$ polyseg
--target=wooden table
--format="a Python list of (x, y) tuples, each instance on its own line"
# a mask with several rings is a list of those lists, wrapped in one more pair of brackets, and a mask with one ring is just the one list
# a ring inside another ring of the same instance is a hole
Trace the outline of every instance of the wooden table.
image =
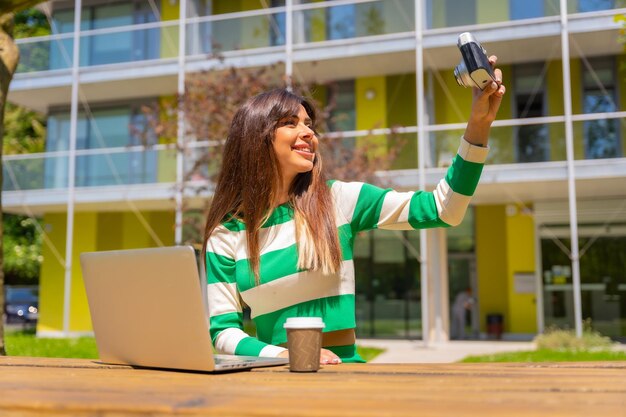
[(483, 416), (572, 416), (599, 417), (626, 416), (626, 362), (515, 364), (372, 364), (328, 366), (316, 373), (308, 374), (290, 373), (285, 366), (224, 374), (209, 374), (142, 369), (104, 365), (92, 360), (0, 357), (0, 416), (162, 416), (166, 415), (247, 416)]

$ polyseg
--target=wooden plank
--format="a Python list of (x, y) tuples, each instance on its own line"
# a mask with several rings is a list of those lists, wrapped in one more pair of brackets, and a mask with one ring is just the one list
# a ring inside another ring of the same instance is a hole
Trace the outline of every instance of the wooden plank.
[(460, 416), (626, 416), (626, 362), (535, 364), (390, 364), (342, 365), (325, 368), (314, 374), (292, 374), (284, 367), (270, 368), (226, 374), (209, 374), (139, 369), (129, 367), (101, 365), (97, 361), (30, 358), (0, 358), (0, 416), (62, 415), (83, 416), (150, 415), (283, 416)]

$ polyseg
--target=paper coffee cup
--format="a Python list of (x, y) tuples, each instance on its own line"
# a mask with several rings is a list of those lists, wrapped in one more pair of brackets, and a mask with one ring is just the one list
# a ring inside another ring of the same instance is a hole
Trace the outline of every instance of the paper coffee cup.
[(322, 344), (322, 330), (325, 326), (321, 317), (293, 317), (287, 319), (284, 325), (287, 333), (287, 342), (289, 354), (290, 371), (295, 372), (315, 372), (319, 369), (320, 355)]

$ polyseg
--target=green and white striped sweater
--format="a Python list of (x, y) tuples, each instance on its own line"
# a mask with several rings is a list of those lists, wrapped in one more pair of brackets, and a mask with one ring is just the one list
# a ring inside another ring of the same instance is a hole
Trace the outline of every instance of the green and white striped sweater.
[[(244, 222), (231, 220), (222, 224), (214, 230), (208, 241), (206, 254), (210, 332), (214, 345), (219, 352), (242, 355), (275, 357), (285, 349), (277, 345), (286, 343), (286, 334), (283, 325), (288, 316), (321, 316), (326, 324), (325, 332), (355, 328), (355, 283), (353, 257), (353, 241), (358, 232), (377, 228), (399, 230), (454, 226), (461, 222), (480, 177), (489, 148), (474, 146), (462, 139), (458, 153), (444, 177), (433, 192), (397, 192), (363, 183), (329, 182), (335, 205), (335, 215), (343, 260), (340, 273), (332, 275), (324, 275), (319, 271), (298, 271), (293, 211), (287, 204), (277, 207), (263, 226), (260, 235), (260, 285), (256, 285), (249, 267)], [(257, 337), (251, 337), (243, 331), (242, 310), (244, 303), (251, 308), (251, 317), (256, 325)], [(333, 349), (344, 361), (360, 361), (353, 346)]]

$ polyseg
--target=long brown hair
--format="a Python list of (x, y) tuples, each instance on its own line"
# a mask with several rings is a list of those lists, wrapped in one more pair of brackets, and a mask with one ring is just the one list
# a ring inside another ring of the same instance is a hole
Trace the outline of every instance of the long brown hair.
[[(203, 255), (206, 263), (205, 251), (208, 239), (214, 230), (221, 222), (234, 217), (245, 222), (249, 264), (257, 285), (260, 281), (259, 272), (260, 253), (259, 232), (263, 224), (271, 213), (282, 183), (280, 168), (273, 146), (276, 130), (280, 120), (298, 113), (300, 104), (304, 107), (314, 126), (316, 115), (313, 105), (305, 99), (282, 89), (276, 89), (252, 97), (235, 113), (224, 148), (222, 166), (207, 219), (204, 238)], [(326, 274), (338, 272), (341, 261), (341, 253), (335, 221), (333, 200), (322, 169), (322, 158), (317, 150), (312, 171), (297, 175), (289, 191), (289, 202), (293, 208), (299, 259), (298, 267), (302, 269), (321, 270)]]

